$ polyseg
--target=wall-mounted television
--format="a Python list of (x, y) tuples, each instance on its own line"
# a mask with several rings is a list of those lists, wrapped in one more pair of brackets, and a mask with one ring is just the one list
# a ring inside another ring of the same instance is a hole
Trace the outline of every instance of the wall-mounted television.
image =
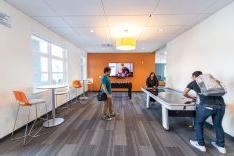
[(120, 78), (128, 77), (133, 77), (133, 63), (109, 63), (109, 67), (111, 68), (111, 72), (110, 76), (115, 77), (122, 77)]

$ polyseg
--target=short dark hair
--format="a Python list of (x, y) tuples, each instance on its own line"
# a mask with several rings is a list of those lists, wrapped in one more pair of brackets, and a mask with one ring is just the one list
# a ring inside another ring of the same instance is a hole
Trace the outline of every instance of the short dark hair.
[(104, 69), (104, 73), (111, 71), (111, 68), (109, 67), (105, 67)]
[(192, 76), (197, 77), (203, 74), (202, 71), (196, 71), (192, 73)]

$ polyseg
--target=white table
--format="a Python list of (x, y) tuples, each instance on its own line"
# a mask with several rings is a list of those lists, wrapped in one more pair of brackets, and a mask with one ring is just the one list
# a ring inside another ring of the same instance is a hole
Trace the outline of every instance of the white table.
[(51, 90), (52, 102), (52, 112), (53, 118), (49, 120), (44, 122), (43, 125), (45, 127), (51, 127), (59, 125), (64, 122), (64, 119), (62, 118), (56, 118), (55, 115), (55, 90), (59, 88), (64, 88), (68, 86), (69, 85), (47, 85), (45, 86), (40, 86), (36, 88), (39, 89), (49, 89)]
[[(181, 114), (177, 116), (181, 116), (185, 117), (186, 115), (191, 117), (195, 112), (196, 105), (195, 102), (189, 103), (190, 104), (185, 104), (185, 102), (190, 101), (192, 100), (187, 98), (186, 98), (180, 93), (174, 90), (168, 89), (163, 89), (163, 92), (159, 92), (157, 96), (155, 95), (150, 91), (145, 88), (141, 88), (141, 89), (147, 96), (146, 108), (150, 108), (150, 97), (154, 99), (160, 104), (161, 104), (162, 112), (162, 126), (163, 126), (165, 130), (169, 130), (169, 118), (170, 114), (167, 112), (172, 111), (183, 113), (183, 115)], [(176, 116), (176, 114), (172, 115), (170, 116)]]
[(82, 81), (83, 91), (83, 96), (79, 98), (86, 100), (89, 98), (85, 95), (85, 85), (87, 84), (91, 84), (90, 81), (90, 79), (84, 79), (79, 81)]

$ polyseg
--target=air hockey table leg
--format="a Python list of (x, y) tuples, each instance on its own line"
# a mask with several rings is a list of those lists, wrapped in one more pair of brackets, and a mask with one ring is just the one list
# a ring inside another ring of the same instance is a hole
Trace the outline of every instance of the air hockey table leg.
[(162, 106), (162, 124), (165, 130), (169, 130), (169, 126), (168, 115), (168, 111), (166, 107)]
[(147, 93), (147, 95), (146, 108), (150, 108), (150, 97)]

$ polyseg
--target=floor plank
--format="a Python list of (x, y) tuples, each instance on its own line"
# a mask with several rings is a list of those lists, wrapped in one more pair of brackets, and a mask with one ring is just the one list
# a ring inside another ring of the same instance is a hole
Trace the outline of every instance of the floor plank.
[[(190, 126), (192, 122), (191, 118), (169, 118), (170, 124), (170, 131), (165, 131), (161, 124), (161, 105), (156, 103), (149, 109), (145, 109), (146, 96), (142, 93), (133, 93), (132, 100), (128, 99), (125, 92), (114, 92), (113, 99), (114, 97), (115, 110), (120, 114), (111, 121), (104, 121), (101, 119), (102, 103), (97, 102), (93, 93), (89, 94), (89, 99), (86, 104), (73, 103), (71, 109), (65, 110), (58, 108), (65, 120), (63, 124), (59, 126), (51, 128), (43, 128), (43, 132), (44, 134), (37, 138), (33, 139), (30, 143), (25, 146), (22, 145), (22, 141), (12, 141), (10, 136), (0, 140), (0, 155), (13, 156), (15, 155), (20, 156), (30, 155), (43, 156), (53, 155), (64, 156), (62, 155), (71, 156), (217, 156), (221, 155), (210, 145), (210, 141), (214, 139), (215, 135), (212, 129), (205, 127), (205, 137), (208, 150), (206, 153), (202, 153), (190, 146), (189, 139), (193, 138), (194, 132), (193, 128)], [(226, 145), (228, 153), (227, 155), (234, 156), (233, 140), (226, 138)], [(15, 134), (15, 137), (22, 135), (24, 130), (23, 128)], [(39, 126), (43, 123), (39, 121), (38, 126)]]

